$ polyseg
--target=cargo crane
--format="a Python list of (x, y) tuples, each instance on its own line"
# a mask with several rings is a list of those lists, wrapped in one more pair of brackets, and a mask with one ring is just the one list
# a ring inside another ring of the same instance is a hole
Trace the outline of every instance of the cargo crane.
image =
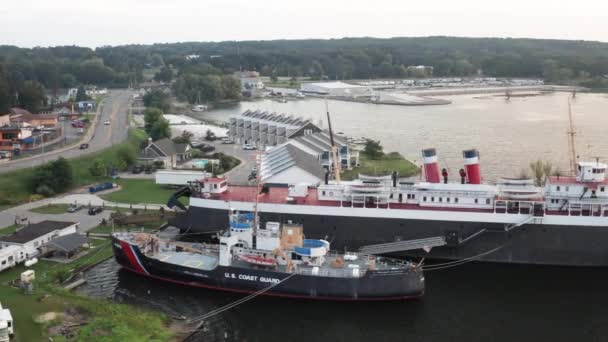
[(338, 160), (338, 156), (337, 149), (334, 138), (328, 106), (327, 99), (325, 102), (326, 110), (328, 125), (330, 139), (331, 145), (333, 162), (334, 166), (333, 168), (336, 181), (339, 185), (341, 180), (340, 177), (340, 165), (342, 163)]

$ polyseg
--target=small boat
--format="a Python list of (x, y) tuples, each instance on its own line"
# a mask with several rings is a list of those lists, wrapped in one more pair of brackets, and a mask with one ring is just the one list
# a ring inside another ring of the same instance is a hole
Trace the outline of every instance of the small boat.
[(261, 256), (255, 255), (239, 255), (238, 258), (242, 261), (250, 263), (255, 265), (272, 267), (277, 265), (277, 261), (275, 259), (271, 258), (265, 258)]

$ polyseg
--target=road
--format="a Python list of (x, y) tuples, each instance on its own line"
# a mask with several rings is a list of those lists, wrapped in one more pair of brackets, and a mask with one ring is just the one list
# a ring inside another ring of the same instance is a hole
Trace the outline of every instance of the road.
[[(65, 158), (75, 158), (93, 152), (98, 151), (125, 140), (128, 134), (128, 108), (133, 92), (126, 90), (112, 90), (103, 102), (103, 106), (99, 115), (98, 121), (90, 141), (89, 142), (89, 148), (84, 150), (79, 149), (79, 144), (73, 147), (63, 148), (40, 155), (9, 162), (0, 166), (0, 174), (16, 170), (40, 165), (46, 162), (56, 159), (61, 156)], [(110, 121), (111, 125), (103, 125), (106, 120)]]

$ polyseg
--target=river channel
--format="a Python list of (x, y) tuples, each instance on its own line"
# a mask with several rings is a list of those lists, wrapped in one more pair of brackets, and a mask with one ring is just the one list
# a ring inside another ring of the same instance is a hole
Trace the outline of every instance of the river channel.
[[(386, 303), (337, 303), (279, 299), (260, 297), (208, 319), (204, 331), (197, 334), (196, 341), (544, 341), (606, 341), (608, 334), (608, 278), (606, 269), (471, 263), (458, 267), (428, 272), (426, 276), (427, 292), (421, 300)], [(565, 171), (568, 163), (568, 93), (555, 93), (539, 96), (506, 99), (502, 97), (449, 96), (452, 105), (416, 107), (394, 106), (328, 101), (336, 129), (352, 136), (362, 136), (381, 140), (387, 151), (398, 151), (408, 158), (419, 161), (419, 150), (426, 147), (437, 147), (442, 167), (448, 166), (453, 175), (462, 164), (461, 150), (472, 147), (480, 149), (483, 173), (487, 179), (517, 175), (537, 158), (551, 161)], [(241, 298), (232, 295), (149, 280), (120, 269), (112, 258), (88, 271), (88, 282), (79, 290), (89, 295), (163, 311), (170, 315), (193, 318)], [(577, 151), (581, 158), (600, 157), (605, 160), (608, 156), (608, 116), (606, 112), (608, 97), (604, 94), (578, 94), (572, 105), (577, 135)], [(325, 103), (317, 98), (283, 103), (267, 100), (242, 103), (236, 106), (198, 114), (198, 118), (226, 121), (229, 116), (250, 109), (276, 111), (310, 118), (317, 122), (325, 116)]]
[[(462, 164), (462, 150), (475, 147), (480, 151), (483, 175), (488, 182), (503, 176), (511, 177), (519, 175), (522, 169), (528, 169), (531, 162), (539, 158), (551, 162), (564, 173), (568, 168), (568, 101), (569, 93), (549, 93), (541, 96), (513, 97), (507, 100), (504, 96), (476, 95), (441, 96), (453, 104), (434, 106), (412, 106), (380, 105), (340, 101), (328, 101), (334, 129), (349, 136), (370, 138), (381, 141), (386, 151), (398, 151), (410, 160), (421, 163), (420, 152), (423, 148), (436, 147), (441, 168), (446, 167), (454, 177)], [(584, 94), (578, 93), (572, 103), (572, 107), (576, 136), (577, 153), (582, 159), (595, 157), (608, 158), (608, 141), (606, 137), (608, 125), (608, 94)], [(322, 119), (326, 125), (324, 100), (313, 98), (281, 103), (269, 99), (242, 103), (231, 107), (194, 114), (195, 118), (227, 121), (229, 117), (247, 110), (262, 110), (289, 114), (313, 120), (316, 124)]]

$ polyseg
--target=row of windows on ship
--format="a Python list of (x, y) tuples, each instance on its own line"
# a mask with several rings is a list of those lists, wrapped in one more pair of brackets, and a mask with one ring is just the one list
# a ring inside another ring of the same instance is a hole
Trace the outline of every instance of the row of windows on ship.
[[(561, 187), (560, 186), (556, 186), (555, 189), (555, 191), (561, 191)], [(603, 186), (601, 187), (600, 188), (600, 192), (605, 192), (605, 187)], [(566, 185), (565, 190), (567, 193), (570, 190), (568, 185), (567, 187)], [(582, 189), (586, 191), (588, 189), (586, 188)], [(595, 190), (591, 190), (594, 192), (595, 192)]]
[[(453, 199), (453, 204), (454, 203), (459, 203), (459, 198), (457, 197), (452, 198), (448, 197), (437, 197), (438, 204), (439, 203), (443, 203), (445, 198), (445, 203), (451, 203)], [(424, 202), (435, 202), (436, 198), (436, 197), (432, 196), (428, 197), (423, 195), (422, 200)], [(416, 195), (414, 194), (407, 194), (407, 198), (408, 200), (413, 199), (411, 200), (416, 199)], [(486, 198), (485, 200), (485, 204), (491, 204), (491, 200), (490, 198)], [(475, 204), (479, 204), (479, 199), (475, 197), (474, 202)], [(403, 198), (402, 195), (404, 194), (399, 194), (399, 202), (401, 202)], [(328, 196), (333, 196), (334, 192), (330, 191)], [(323, 191), (322, 190), (322, 195), (325, 196), (327, 192)], [(393, 197), (392, 193), (389, 197), (389, 198), (393, 198)]]

